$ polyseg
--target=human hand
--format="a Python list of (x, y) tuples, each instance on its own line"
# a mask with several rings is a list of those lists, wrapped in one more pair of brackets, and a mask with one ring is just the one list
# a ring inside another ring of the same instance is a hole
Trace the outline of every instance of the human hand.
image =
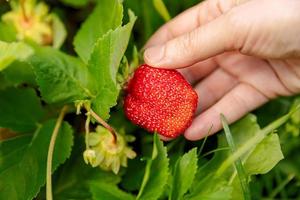
[(178, 69), (193, 86), (199, 96), (199, 102), (195, 119), (184, 135), (188, 140), (197, 140), (205, 137), (212, 126), (211, 134), (221, 130), (220, 113), (224, 114), (230, 123), (234, 122), (250, 111), (279, 96), (289, 96), (300, 92), (300, 1), (294, 0), (253, 0), (237, 3), (239, 0), (207, 0), (184, 12), (160, 28), (151, 38), (145, 46), (144, 60), (148, 64), (155, 67)]

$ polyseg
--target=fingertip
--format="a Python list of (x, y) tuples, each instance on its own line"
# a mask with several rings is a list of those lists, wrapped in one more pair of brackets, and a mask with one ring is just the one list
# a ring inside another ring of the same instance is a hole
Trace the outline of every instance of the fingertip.
[(192, 133), (188, 132), (186, 132), (185, 134), (184, 132), (184, 136), (187, 140), (192, 141), (196, 141), (201, 139), (201, 137), (198, 137), (197, 134)]
[(159, 134), (159, 138), (162, 140), (168, 142), (166, 141), (170, 141), (174, 139), (175, 138), (164, 137), (166, 136), (160, 135)]
[(155, 67), (159, 67), (162, 62), (164, 57), (164, 53), (165, 49), (164, 46), (159, 45), (157, 46), (150, 47), (146, 49), (145, 48), (144, 55), (144, 59), (145, 63), (151, 66)]
[(199, 140), (211, 135), (215, 134), (217, 132), (221, 129), (220, 122), (216, 119), (218, 118), (210, 118), (206, 116), (201, 115), (194, 119), (194, 120), (190, 127), (185, 131), (184, 136), (187, 139), (193, 141)]
[(194, 141), (199, 140), (205, 137), (204, 131), (205, 127), (201, 124), (196, 126), (196, 125), (193, 124), (185, 131), (184, 136), (187, 140)]

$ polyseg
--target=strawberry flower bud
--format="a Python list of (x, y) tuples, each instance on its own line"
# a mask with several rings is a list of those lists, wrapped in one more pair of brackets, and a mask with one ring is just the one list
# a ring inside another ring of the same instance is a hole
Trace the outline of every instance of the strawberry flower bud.
[(94, 167), (99, 166), (102, 170), (112, 171), (116, 174), (118, 173), (121, 166), (127, 167), (127, 158), (131, 159), (135, 158), (136, 154), (128, 145), (127, 147), (127, 142), (132, 141), (132, 137), (126, 137), (121, 134), (117, 134), (117, 141), (115, 142), (113, 137), (111, 133), (106, 129), (101, 126), (96, 127), (96, 132), (89, 133), (88, 136), (87, 141), (89, 145), (90, 149), (86, 150), (83, 155), (86, 163)]

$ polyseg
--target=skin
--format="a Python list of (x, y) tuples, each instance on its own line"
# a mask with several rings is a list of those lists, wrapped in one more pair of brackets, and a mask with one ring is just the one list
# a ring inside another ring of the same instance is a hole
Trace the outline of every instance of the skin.
[(212, 126), (211, 134), (215, 133), (221, 129), (220, 113), (224, 114), (230, 123), (239, 119), (252, 110), (279, 96), (288, 96), (300, 93), (300, 0), (251, 0), (247, 1), (237, 0), (207, 0), (182, 13), (161, 27), (150, 39), (145, 47), (144, 59), (147, 64), (160, 68), (178, 69), (193, 86), (199, 96), (199, 103), (194, 121), (184, 134), (188, 140), (198, 140), (205, 137)]

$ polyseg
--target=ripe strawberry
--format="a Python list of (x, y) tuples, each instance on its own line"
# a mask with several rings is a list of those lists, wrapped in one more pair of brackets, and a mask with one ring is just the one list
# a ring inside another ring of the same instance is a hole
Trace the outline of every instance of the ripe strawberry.
[(129, 82), (125, 99), (124, 106), (125, 113), (129, 120), (151, 132), (156, 132), (167, 137), (176, 137), (185, 131), (189, 126), (191, 124), (194, 113), (197, 106), (198, 98), (197, 94), (180, 73), (175, 70), (153, 68), (144, 64), (139, 67), (135, 72), (133, 77)]

